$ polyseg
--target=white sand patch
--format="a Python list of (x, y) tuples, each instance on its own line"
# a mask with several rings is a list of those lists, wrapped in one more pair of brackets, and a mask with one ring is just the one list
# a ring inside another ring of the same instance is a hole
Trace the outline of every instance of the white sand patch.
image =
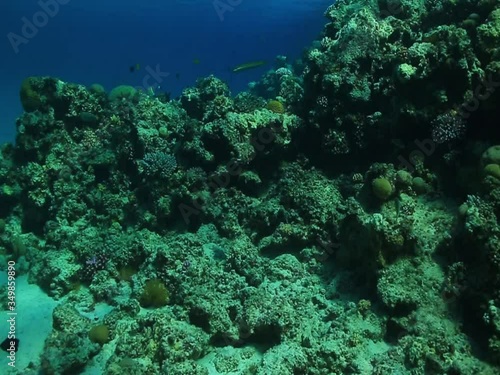
[[(27, 280), (27, 275), (16, 277), (16, 313), (15, 336), (20, 340), (18, 352), (16, 354), (16, 369), (22, 373), (26, 369), (30, 362), (32, 362), (38, 365), (42, 354), (45, 340), (52, 330), (52, 312), (59, 302), (46, 295), (37, 285), (29, 284)], [(9, 328), (7, 311), (0, 312), (1, 316), (0, 322), (0, 343), (6, 338)], [(5, 285), (7, 282), (7, 277), (4, 271), (0, 275), (0, 285)], [(2, 354), (0, 366), (6, 369), (8, 360), (4, 354)]]

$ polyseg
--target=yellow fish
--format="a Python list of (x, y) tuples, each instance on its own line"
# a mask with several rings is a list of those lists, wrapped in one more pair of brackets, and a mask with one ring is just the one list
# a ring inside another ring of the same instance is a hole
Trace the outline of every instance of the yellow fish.
[(236, 73), (250, 69), (256, 68), (264, 65), (268, 62), (264, 61), (254, 61), (252, 62), (248, 62), (237, 66), (232, 69), (232, 72)]

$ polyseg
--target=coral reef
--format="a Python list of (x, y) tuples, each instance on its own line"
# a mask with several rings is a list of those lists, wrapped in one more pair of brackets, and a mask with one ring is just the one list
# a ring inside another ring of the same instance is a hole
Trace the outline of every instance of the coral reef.
[[(89, 88), (49, 77), (29, 77), (21, 84), (21, 99), (25, 112), (18, 118), (16, 143), (0, 149), (0, 240), (7, 258), (59, 303), (52, 316), (53, 327), (40, 360), (33, 359), (46, 374), (78, 374), (97, 363), (103, 374), (297, 374), (320, 375), (345, 374), (497, 374), (500, 367), (500, 168), (500, 138), (494, 130), (500, 113), (500, 9), (497, 1), (482, 1), (340, 0), (326, 10), (329, 21), (320, 37), (296, 64), (279, 56), (276, 67), (250, 86), (249, 91), (232, 97), (227, 85), (215, 76), (200, 78), (194, 87), (185, 88), (179, 99), (169, 100), (122, 85), (107, 94), (99, 84)], [(100, 303), (109, 308), (93, 322), (88, 316)], [(25, 369), (18, 374), (36, 374), (35, 370)]]

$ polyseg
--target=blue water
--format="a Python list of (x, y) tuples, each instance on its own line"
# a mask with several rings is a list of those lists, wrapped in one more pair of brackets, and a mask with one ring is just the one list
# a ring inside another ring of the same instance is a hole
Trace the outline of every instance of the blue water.
[[(108, 90), (119, 84), (140, 85), (148, 67), (160, 66), (161, 71), (170, 74), (161, 83), (161, 90), (178, 95), (184, 87), (193, 85), (198, 77), (214, 74), (229, 83), (233, 94), (245, 89), (250, 81), (256, 80), (266, 71), (266, 67), (237, 74), (230, 73), (230, 67), (249, 61), (262, 60), (273, 61), (277, 55), (285, 55), (292, 59), (299, 57), (302, 51), (320, 32), (324, 24), (324, 11), (331, 0), (220, 0), (219, 5), (227, 4), (226, 12), (216, 11), (213, 0), (157, 0), (137, 1), (57, 0), (58, 10), (44, 19), (42, 3), (51, 3), (55, 1), (19, 0), (0, 4), (0, 33), (2, 40), (0, 47), (0, 141), (12, 141), (15, 131), (15, 120), (21, 111), (18, 95), (20, 83), (25, 77), (33, 75), (51, 75), (66, 81), (84, 84), (100, 83)], [(33, 35), (23, 34), (23, 17), (30, 22), (37, 20), (39, 25)], [(28, 35), (23, 44), (13, 43), (14, 34), (21, 37)], [(131, 73), (128, 67), (140, 63), (141, 69)]]

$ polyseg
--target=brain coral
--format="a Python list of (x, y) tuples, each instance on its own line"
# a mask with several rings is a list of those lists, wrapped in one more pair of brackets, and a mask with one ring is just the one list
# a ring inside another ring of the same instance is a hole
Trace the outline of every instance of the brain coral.
[(385, 178), (377, 178), (372, 181), (372, 191), (375, 196), (381, 200), (386, 200), (391, 196), (392, 192), (392, 186), (390, 182)]
[(281, 114), (285, 112), (285, 110), (284, 106), (280, 101), (276, 100), (270, 100), (267, 105), (266, 108), (272, 112)]

